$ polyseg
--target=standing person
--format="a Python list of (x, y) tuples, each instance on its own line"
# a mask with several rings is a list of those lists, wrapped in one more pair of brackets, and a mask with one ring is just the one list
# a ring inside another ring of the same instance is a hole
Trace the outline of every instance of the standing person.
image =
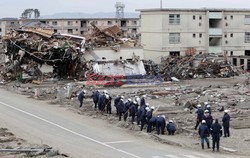
[(202, 120), (202, 123), (199, 128), (199, 133), (201, 140), (201, 145), (203, 150), (204, 148), (204, 143), (206, 140), (207, 146), (209, 149), (210, 147), (209, 141), (207, 137), (209, 136), (209, 130), (206, 124), (206, 121), (204, 120)]
[(112, 113), (112, 105), (111, 107), (112, 98), (109, 94), (108, 96), (108, 100), (107, 107), (107, 113), (110, 114)]
[(136, 101), (132, 101), (134, 102), (131, 104), (130, 110), (129, 108), (131, 119), (132, 124), (134, 124), (136, 113), (136, 106), (137, 102)]
[(208, 126), (209, 131), (210, 131), (213, 121), (213, 117), (209, 114), (209, 110), (205, 110), (205, 113), (202, 119), (203, 120), (207, 121), (206, 122), (207, 127)]
[(118, 112), (117, 106), (120, 101), (120, 99), (123, 99), (125, 97), (121, 96), (117, 96), (119, 97), (115, 98), (114, 103), (115, 108), (116, 106), (117, 115), (117, 117), (119, 113)]
[(164, 135), (165, 128), (166, 124), (165, 115), (161, 115), (163, 116), (158, 116), (156, 120), (156, 126), (157, 134), (160, 135), (160, 134)]
[(147, 115), (146, 114), (149, 109), (150, 111), (150, 108), (148, 107), (144, 108), (143, 108), (140, 115), (141, 127), (141, 131), (142, 131), (146, 122), (146, 119)]
[(196, 106), (198, 107), (198, 109), (196, 113), (197, 113), (197, 118), (196, 123), (195, 130), (197, 130), (197, 128), (201, 122), (204, 114), (204, 110), (202, 108), (200, 104)]
[(224, 112), (223, 120), (222, 118), (224, 133), (224, 137), (230, 137), (230, 133), (229, 129), (230, 125), (230, 115), (227, 113), (230, 111), (226, 110)]
[(131, 101), (130, 97), (125, 104), (125, 110), (124, 119), (125, 123), (127, 120), (128, 114), (131, 104), (132, 99)]
[(170, 135), (174, 135), (175, 131), (176, 131), (176, 127), (174, 123), (173, 124), (173, 119), (172, 121), (171, 119), (167, 125), (167, 130), (169, 134)]
[(149, 108), (149, 111), (148, 109), (146, 116), (147, 114), (146, 121), (148, 125), (149, 123), (149, 122), (153, 115), (153, 112), (155, 108), (154, 106), (153, 106)]
[(208, 111), (211, 116), (212, 110), (211, 109), (211, 105), (207, 104), (209, 105), (206, 105), (206, 109), (204, 110), (208, 110)]
[(105, 99), (106, 97), (104, 93), (103, 94), (99, 94), (98, 105), (98, 109), (101, 111), (103, 111), (104, 103), (105, 103)]
[(124, 99), (120, 99), (119, 103), (117, 104), (117, 108), (119, 117), (119, 121), (121, 121), (122, 114), (123, 114), (125, 110), (125, 106), (123, 100)]
[[(144, 111), (145, 113), (146, 103), (145, 105), (141, 105), (137, 113), (137, 124), (140, 125), (141, 123), (142, 116), (141, 115)], [(144, 117), (144, 116), (143, 115), (143, 117)]]
[(146, 97), (146, 95), (143, 95), (140, 102), (140, 106), (142, 106), (146, 105), (145, 99)]
[(97, 105), (99, 97), (99, 92), (101, 91), (98, 90), (96, 91), (94, 91), (92, 95), (93, 100), (95, 107), (93, 108), (97, 109)]
[(85, 99), (86, 90), (82, 90), (79, 94), (78, 97), (78, 101), (79, 99), (80, 104), (79, 108), (81, 108), (83, 103), (84, 97)]
[(222, 135), (222, 126), (218, 123), (218, 119), (216, 119), (214, 124), (212, 124), (211, 129), (212, 138), (213, 142), (213, 152), (215, 149), (215, 144), (217, 147), (217, 151), (219, 151), (220, 138)]

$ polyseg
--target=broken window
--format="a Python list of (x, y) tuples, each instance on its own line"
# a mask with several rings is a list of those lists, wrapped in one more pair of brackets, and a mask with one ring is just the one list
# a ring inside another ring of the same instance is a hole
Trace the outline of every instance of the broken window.
[(245, 43), (250, 43), (250, 32), (246, 32), (245, 35)]
[(202, 16), (200, 14), (199, 19), (202, 20)]
[(56, 29), (54, 29), (54, 33), (57, 33), (59, 31)]
[(121, 22), (121, 27), (126, 27), (127, 25), (127, 21), (123, 20)]
[(10, 22), (10, 25), (15, 25), (15, 22)]
[(227, 20), (227, 16), (225, 16), (224, 19)]
[(245, 56), (250, 56), (250, 50), (245, 50)]
[(137, 25), (137, 21), (132, 21), (133, 26), (134, 25)]
[(245, 15), (245, 25), (250, 25), (250, 15)]
[(180, 14), (170, 14), (169, 17), (169, 24), (180, 24)]
[(233, 20), (233, 16), (229, 16), (231, 17), (231, 20)]
[(233, 65), (236, 66), (237, 66), (237, 58), (233, 58)]
[(230, 36), (233, 37), (233, 33), (231, 33)]
[(169, 36), (169, 43), (172, 44), (176, 44), (180, 43), (180, 33), (170, 33)]
[(71, 34), (73, 33), (73, 29), (68, 29), (68, 33)]
[(195, 14), (193, 17), (193, 20), (197, 19), (196, 18)]
[(196, 34), (193, 34), (193, 38), (196, 38)]
[(132, 31), (132, 33), (137, 33), (137, 28), (133, 28)]
[(233, 53), (233, 51), (230, 52), (231, 56), (235, 55)]
[(0, 32), (2, 32), (2, 29), (0, 27)]
[(87, 27), (87, 21), (81, 21), (81, 27)]
[(107, 21), (108, 25), (112, 25), (112, 21), (108, 21), (108, 23)]
[(202, 38), (202, 34), (199, 34), (199, 37)]
[(53, 21), (52, 24), (53, 25), (57, 25), (57, 21)]
[(73, 25), (73, 22), (72, 21), (68, 21), (68, 25)]

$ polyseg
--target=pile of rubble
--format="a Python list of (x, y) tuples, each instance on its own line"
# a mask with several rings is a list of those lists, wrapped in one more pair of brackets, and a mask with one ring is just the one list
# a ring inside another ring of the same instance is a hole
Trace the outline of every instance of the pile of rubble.
[(62, 34), (54, 33), (54, 30), (50, 28), (32, 27), (25, 27), (10, 31), (8, 35), (3, 38), (3, 43), (5, 46), (5, 61), (1, 65), (1, 75), (5, 80), (19, 80), (23, 82), (29, 82), (34, 81), (37, 83), (49, 79), (73, 79), (82, 80), (86, 78), (85, 73), (92, 69), (91, 64), (84, 59), (85, 52), (90, 52), (99, 47), (109, 47), (115, 51), (119, 51), (121, 46), (127, 46), (132, 47), (136, 45), (136, 41), (127, 39), (121, 38), (121, 32), (117, 26), (113, 26), (105, 29), (101, 29), (92, 24), (93, 28), (93, 33), (85, 38), (85, 37), (78, 36), (67, 34)]
[(228, 63), (223, 59), (217, 59), (213, 57), (197, 56), (170, 56), (169, 58), (163, 59), (160, 66), (161, 66), (161, 73), (163, 76), (164, 80), (169, 80), (173, 77), (180, 79), (205, 78), (221, 78), (235, 76), (239, 75), (242, 71), (242, 70), (233, 66)]

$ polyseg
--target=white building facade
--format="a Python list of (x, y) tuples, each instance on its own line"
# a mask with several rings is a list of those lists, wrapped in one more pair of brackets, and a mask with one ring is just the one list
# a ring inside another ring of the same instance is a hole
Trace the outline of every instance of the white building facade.
[(189, 51), (197, 53), (195, 54), (212, 53), (221, 54), (231, 56), (250, 56), (250, 10), (240, 9), (205, 9), (151, 9), (139, 10), (141, 13), (141, 41), (144, 51), (145, 59), (151, 59), (158, 63), (161, 61), (161, 57), (172, 55), (186, 55)]

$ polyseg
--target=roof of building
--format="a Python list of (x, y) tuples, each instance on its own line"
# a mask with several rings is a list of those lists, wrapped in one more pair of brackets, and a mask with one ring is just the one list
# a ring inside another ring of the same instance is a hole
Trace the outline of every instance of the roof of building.
[(138, 20), (141, 18), (124, 18), (120, 19), (114, 18), (42, 18), (38, 20), (41, 20), (39, 21), (48, 20)]
[(37, 28), (35, 27), (46, 28), (54, 28), (52, 26), (42, 23), (39, 21), (30, 21), (26, 23), (25, 22), (22, 26), (21, 24), (21, 27), (30, 27)]
[(151, 12), (168, 11), (175, 11), (179, 12), (177, 11), (193, 12), (198, 12), (211, 11), (220, 12), (218, 11), (231, 12), (250, 12), (250, 8), (152, 8), (150, 9), (138, 9), (135, 11), (146, 12)]
[(17, 21), (19, 19), (17, 18), (0, 18), (0, 21), (15, 21), (13, 20)]

